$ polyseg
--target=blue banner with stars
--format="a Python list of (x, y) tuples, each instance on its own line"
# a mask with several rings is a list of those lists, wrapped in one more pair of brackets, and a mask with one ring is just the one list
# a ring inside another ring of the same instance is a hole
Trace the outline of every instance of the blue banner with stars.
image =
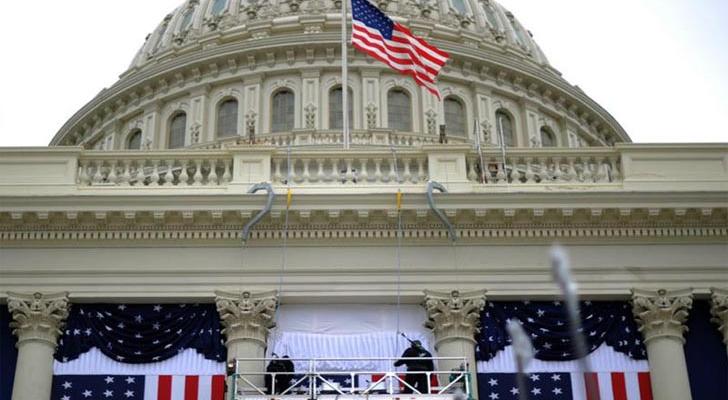
[(100, 304), (96, 305), (74, 305), (68, 318), (64, 334), (59, 341), (59, 346), (55, 356), (58, 361), (65, 362), (76, 359), (82, 354), (95, 347), (109, 357), (120, 362), (132, 364), (152, 363), (167, 360), (188, 349), (194, 349), (208, 359), (223, 362), (226, 358), (226, 350), (221, 332), (221, 326), (218, 312), (213, 304), (136, 305), (118, 304), (120, 305)]
[[(505, 328), (508, 320), (516, 320), (520, 321), (526, 333), (530, 335), (535, 349), (537, 359), (547, 361), (567, 361), (576, 359), (571, 341), (566, 311), (562, 302), (489, 302), (481, 316), (481, 331), (477, 338), (477, 351), (476, 356), (479, 361), (487, 361), (494, 358), (496, 354), (511, 343)], [(629, 304), (625, 302), (597, 302), (585, 301), (580, 304), (583, 330), (590, 353), (604, 343), (636, 360), (646, 360), (646, 352)]]

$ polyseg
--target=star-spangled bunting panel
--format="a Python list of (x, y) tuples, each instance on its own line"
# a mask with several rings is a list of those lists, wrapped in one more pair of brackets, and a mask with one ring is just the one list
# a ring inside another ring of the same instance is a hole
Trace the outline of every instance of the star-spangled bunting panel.
[[(527, 399), (542, 400), (652, 400), (649, 372), (631, 372), (593, 373), (577, 373), (551, 372), (549, 373), (533, 373), (526, 375), (526, 380)], [(519, 390), (515, 373), (480, 373), (478, 377), (478, 388), (480, 400), (519, 400)], [(597, 397), (589, 397), (584, 386), (587, 381), (591, 381), (593, 385), (599, 389)]]
[(120, 362), (134, 364), (149, 363), (167, 360), (188, 349), (193, 349), (208, 359), (223, 362), (226, 358), (226, 348), (223, 341), (219, 316), (214, 305), (183, 304), (133, 305), (121, 304), (117, 305), (100, 304), (96, 305), (76, 305), (72, 308), (55, 357), (58, 361), (65, 362), (75, 359), (95, 346), (108, 357)]
[[(566, 361), (575, 359), (569, 331), (568, 320), (564, 305), (560, 302), (489, 302), (481, 316), (481, 331), (477, 338), (478, 342), (476, 356), (479, 361), (487, 361), (511, 343), (505, 328), (507, 320), (515, 319), (521, 322), (526, 333), (530, 335), (535, 349), (537, 359), (547, 361)], [(580, 303), (583, 330), (590, 353), (604, 343), (634, 359), (641, 360), (647, 359), (641, 335), (634, 321), (629, 303), (625, 302), (585, 302)]]
[(223, 400), (225, 389), (225, 377), (221, 375), (207, 376), (189, 375), (185, 376), (157, 375), (148, 376), (136, 375), (56, 375), (53, 381), (51, 400), (172, 400), (176, 399), (193, 400)]

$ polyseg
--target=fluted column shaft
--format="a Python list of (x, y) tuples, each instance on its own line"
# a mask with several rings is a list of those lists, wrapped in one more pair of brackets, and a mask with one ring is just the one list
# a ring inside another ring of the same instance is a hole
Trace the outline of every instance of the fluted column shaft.
[(712, 321), (718, 324), (718, 328), (723, 337), (723, 341), (726, 346), (726, 350), (728, 354), (728, 289), (712, 289), (711, 302), (711, 313), (713, 316)]
[[(445, 292), (425, 291), (425, 305), (428, 319), (425, 325), (432, 330), (435, 337), (435, 348), (438, 357), (465, 357), (470, 374), (470, 388), (473, 398), (478, 398), (476, 381), (475, 340), (475, 334), (479, 332), (480, 312), (485, 306), (486, 299), (484, 290), (461, 293), (455, 290), (449, 293)], [(448, 371), (461, 368), (461, 361), (455, 360), (440, 360), (436, 368), (441, 371)], [(439, 377), (441, 383), (447, 383), (448, 374), (444, 374)]]
[(36, 293), (32, 295), (15, 293), (8, 293), (8, 305), (13, 321), (10, 325), (18, 339), (17, 345), (18, 353), (14, 383), (13, 387), (12, 400), (49, 400), (51, 395), (53, 372), (53, 357), (64, 322), (68, 315), (68, 297), (66, 293), (47, 295)]
[(632, 290), (633, 298), (633, 312), (643, 336), (648, 355), (653, 396), (654, 400), (691, 400), (691, 395), (689, 379), (683, 346), (685, 342), (683, 335), (687, 328), (685, 324), (689, 311), (692, 307), (692, 290), (668, 291), (664, 290), (652, 291)]
[[(275, 326), (274, 318), (277, 302), (277, 295), (275, 291), (254, 294), (250, 292), (236, 293), (217, 291), (216, 296), (217, 309), (220, 314), (226, 338), (227, 356), (228, 363), (233, 362), (237, 359), (265, 358), (269, 330)], [(265, 361), (240, 361), (237, 366), (239, 373), (260, 373), (265, 372)], [(238, 380), (238, 387), (243, 390), (251, 391), (250, 383), (262, 389), (265, 378), (261, 375), (242, 375), (249, 383), (241, 379)]]

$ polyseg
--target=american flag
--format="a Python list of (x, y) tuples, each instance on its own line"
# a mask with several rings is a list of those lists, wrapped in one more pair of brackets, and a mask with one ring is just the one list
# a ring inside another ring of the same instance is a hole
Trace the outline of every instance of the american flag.
[(225, 379), (223, 375), (207, 376), (172, 376), (168, 375), (154, 376), (100, 375), (55, 375), (54, 379), (51, 400), (198, 400), (224, 400)]
[[(649, 372), (577, 373), (550, 372), (546, 373), (532, 373), (527, 375), (528, 399), (549, 400), (652, 400), (652, 395), (649, 376)], [(480, 399), (487, 400), (519, 400), (519, 392), (515, 373), (478, 373)], [(592, 397), (586, 396), (585, 381), (590, 381), (598, 387)]]
[(410, 30), (400, 24), (393, 21), (367, 0), (352, 0), (352, 43), (355, 48), (385, 63), (395, 70), (403, 74), (412, 76), (416, 82), (435, 95), (440, 99), (440, 94), (435, 82), (436, 76), (447, 61), (449, 57), (447, 53), (431, 45), (424, 40), (412, 34)]

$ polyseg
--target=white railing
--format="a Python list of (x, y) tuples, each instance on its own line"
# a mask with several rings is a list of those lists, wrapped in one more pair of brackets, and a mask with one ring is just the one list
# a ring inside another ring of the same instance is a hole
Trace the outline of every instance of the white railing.
[[(288, 359), (296, 365), (306, 365), (305, 369), (291, 372), (261, 372), (260, 369), (252, 370), (251, 366), (263, 367), (272, 361), (282, 359), (258, 358), (241, 358), (235, 360), (235, 367), (230, 377), (233, 399), (305, 398), (313, 399), (330, 397), (340, 399), (368, 398), (375, 397), (391, 398), (399, 393), (407, 393), (409, 397), (433, 399), (470, 399), (472, 381), (468, 371), (466, 357), (403, 358), (379, 358), (340, 358)], [(384, 371), (358, 370), (347, 368), (347, 364), (367, 362), (392, 364), (397, 360), (432, 360), (434, 364), (449, 363), (460, 367), (452, 370), (415, 371), (398, 371), (394, 368)], [(425, 387), (413, 387), (412, 382), (418, 378), (425, 383)]]
[[(297, 130), (289, 132), (260, 134), (255, 136), (254, 140), (256, 145), (265, 145), (277, 147), (300, 146), (343, 146), (343, 137), (341, 131), (333, 130)], [(415, 147), (426, 145), (439, 144), (439, 136), (426, 134), (401, 132), (381, 129), (376, 130), (355, 130), (351, 132), (351, 145), (356, 146)], [(233, 145), (250, 145), (250, 138), (246, 136), (235, 136), (193, 146), (196, 149), (218, 149)], [(455, 144), (463, 144), (468, 143), (468, 139), (464, 137), (448, 136), (448, 143)]]
[(339, 151), (315, 152), (297, 151), (291, 152), (290, 157), (287, 152), (278, 152), (271, 159), (271, 176), (273, 184), (287, 184), (290, 178), (290, 183), (298, 185), (317, 184), (354, 184), (358, 185), (377, 184), (417, 184), (426, 182), (428, 178), (428, 170), (427, 155), (422, 152), (415, 152), (411, 151), (395, 153), (377, 150), (365, 152), (351, 152), (343, 153)]
[(82, 186), (127, 186), (138, 187), (161, 186), (224, 186), (232, 180), (232, 156), (224, 152), (211, 152), (118, 152), (114, 153), (104, 152), (85, 152), (80, 158), (79, 163), (78, 184)]
[(505, 169), (502, 155), (497, 152), (489, 151), (482, 154), (472, 153), (467, 156), (468, 181), (479, 183), (492, 184), (602, 184), (616, 183), (622, 181), (622, 170), (620, 162), (620, 155), (617, 151), (610, 149), (592, 149), (574, 150), (566, 149), (556, 150), (534, 149), (516, 149), (507, 153), (505, 160)]

